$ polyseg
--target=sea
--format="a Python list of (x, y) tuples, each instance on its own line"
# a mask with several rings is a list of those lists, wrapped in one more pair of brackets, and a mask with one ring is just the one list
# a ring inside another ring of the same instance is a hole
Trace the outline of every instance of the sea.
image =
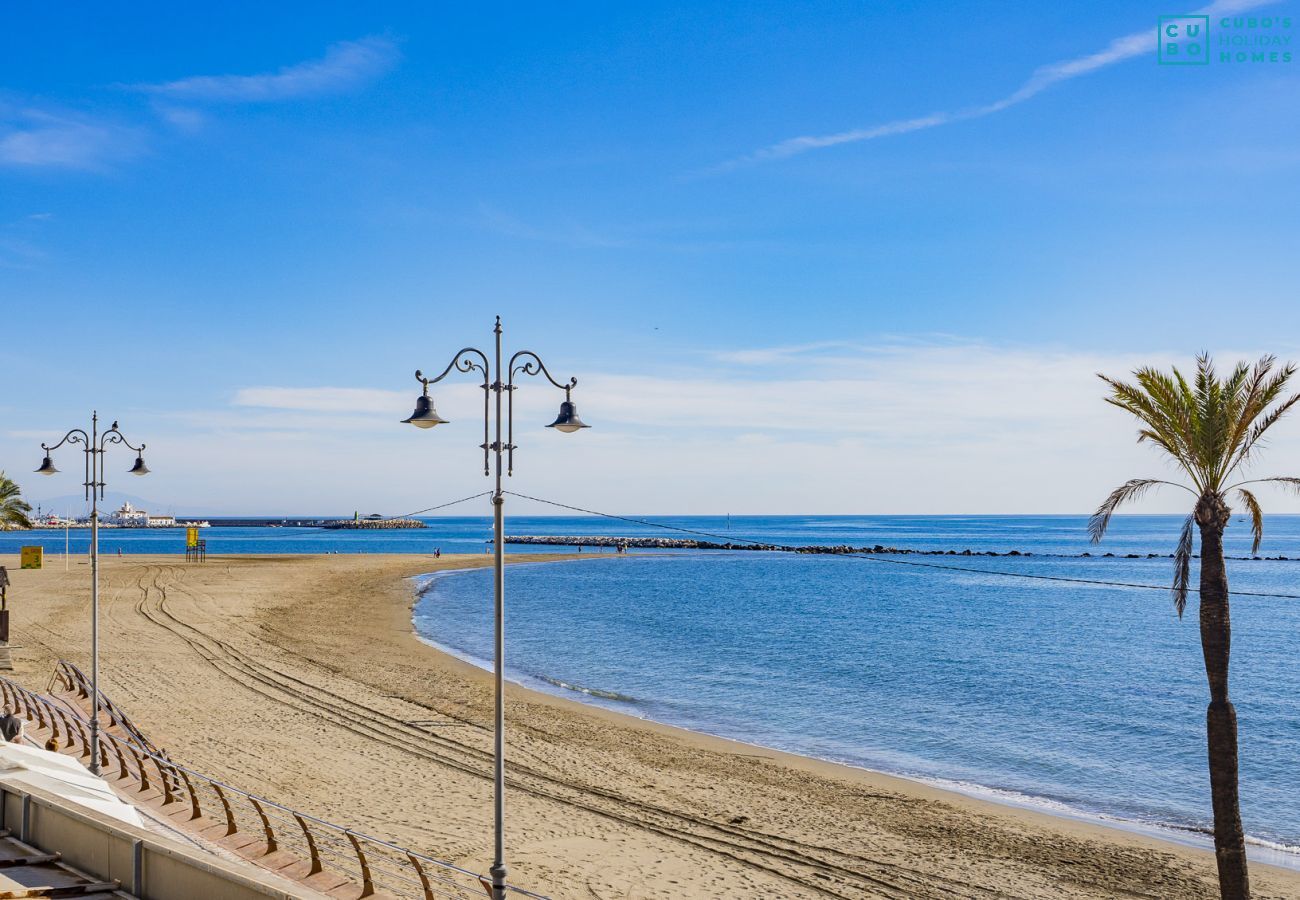
[[(690, 536), (675, 529), (781, 545), (885, 546), (973, 555), (859, 557), (751, 551), (655, 551), (624, 554), (585, 548), (594, 560), (516, 565), (506, 571), (507, 674), (520, 684), (631, 715), (758, 745), (917, 779), (985, 798), (1125, 827), (1207, 847), (1211, 821), (1204, 729), (1207, 694), (1193, 593), (1185, 618), (1177, 617), (1168, 589), (1180, 516), (1117, 516), (1101, 546), (1089, 545), (1084, 516), (861, 516), (653, 517), (645, 525), (586, 516), (511, 518), (508, 535)], [(1229, 560), (1232, 600), (1232, 693), (1239, 715), (1242, 812), (1254, 859), (1300, 867), (1300, 598), (1300, 516), (1270, 516), (1260, 557)], [(344, 531), (283, 527), (204, 529), (209, 553), (485, 553), (491, 531), (487, 518), (442, 518), (408, 531)], [(487, 668), (493, 651), (491, 572), (466, 570), (418, 577), (414, 627), (430, 643)], [(101, 532), (101, 553), (183, 553), (181, 532), (118, 529)], [(46, 566), (60, 564), (64, 532), (0, 533), (0, 553), (35, 542), (46, 546)], [(1249, 525), (1235, 516), (1225, 538), (1228, 556), (1251, 557)], [(73, 555), (86, 553), (87, 531), (69, 534)], [(1153, 589), (1080, 582), (1129, 582)]]

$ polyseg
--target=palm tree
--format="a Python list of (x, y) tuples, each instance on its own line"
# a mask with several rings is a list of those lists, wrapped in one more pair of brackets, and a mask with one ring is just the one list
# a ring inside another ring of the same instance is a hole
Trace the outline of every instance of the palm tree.
[(21, 499), (21, 490), (17, 484), (8, 478), (0, 470), (0, 530), (8, 530), (12, 528), (32, 528), (31, 522), (27, 515), (31, 510), (31, 505)]
[(1272, 356), (1262, 357), (1253, 367), (1241, 362), (1226, 379), (1219, 379), (1209, 355), (1201, 354), (1191, 386), (1175, 367), (1170, 375), (1147, 367), (1133, 372), (1137, 384), (1128, 384), (1100, 375), (1112, 391), (1106, 401), (1134, 415), (1141, 424), (1137, 441), (1152, 443), (1170, 457), (1191, 485), (1152, 479), (1132, 479), (1112, 492), (1090, 519), (1089, 530), (1093, 543), (1100, 542), (1117, 507), (1162, 485), (1173, 485), (1194, 494), (1195, 504), (1182, 529), (1176, 553), (1172, 592), (1175, 607), (1181, 619), (1188, 595), (1195, 525), (1201, 536), (1199, 623), (1203, 656), (1211, 696), (1207, 714), (1207, 740), (1216, 853), (1222, 900), (1249, 900), (1249, 887), (1243, 830), (1239, 811), (1237, 724), (1228, 689), (1230, 646), (1229, 589), (1222, 548), (1223, 532), (1230, 520), (1229, 493), (1238, 498), (1252, 517), (1254, 554), (1262, 540), (1263, 518), (1260, 503), (1246, 485), (1271, 481), (1300, 492), (1300, 478), (1280, 477), (1240, 480), (1243, 468), (1253, 461), (1268, 430), (1300, 400), (1300, 394), (1283, 397), (1296, 367), (1291, 363), (1277, 370)]

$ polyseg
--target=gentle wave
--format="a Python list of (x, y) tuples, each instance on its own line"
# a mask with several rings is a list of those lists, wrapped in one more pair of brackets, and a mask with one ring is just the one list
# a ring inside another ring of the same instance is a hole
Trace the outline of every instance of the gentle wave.
[(596, 689), (570, 683), (544, 675), (536, 675), (535, 677), (542, 681), (559, 688), (598, 698), (622, 702), (633, 703), (637, 702), (636, 698), (616, 692)]
[[(1124, 830), (1152, 836), (1203, 849), (1213, 849), (1213, 829), (1207, 827), (1158, 819), (1145, 819), (1121, 816), (1084, 808), (1049, 797), (1003, 788), (997, 788), (972, 782), (928, 776), (902, 770), (892, 771), (887, 768), (873, 769), (849, 763), (850, 766), (906, 779), (979, 799), (1022, 808), (1035, 810), (1067, 818), (1097, 823)], [(1256, 860), (1291, 869), (1300, 869), (1300, 847), (1245, 834), (1245, 844), (1266, 851)]]

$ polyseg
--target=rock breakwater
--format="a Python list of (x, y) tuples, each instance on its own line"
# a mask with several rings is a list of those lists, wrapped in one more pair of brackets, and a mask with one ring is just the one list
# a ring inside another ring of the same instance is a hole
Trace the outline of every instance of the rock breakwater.
[[(743, 542), (719, 542), (689, 538), (610, 536), (508, 536), (504, 538), (505, 544), (609, 548), (617, 550), (644, 549), (667, 550), (718, 550), (784, 552), (825, 555), (902, 555), (925, 556), (1081, 558), (1153, 559), (1173, 558), (1173, 554), (1116, 554), (1112, 552), (1068, 554), (1036, 553), (1014, 549), (1009, 551), (899, 548), (880, 544), (856, 547), (848, 545), (785, 545)], [(1286, 556), (1260, 557), (1239, 557), (1229, 559), (1248, 560), (1296, 561)]]

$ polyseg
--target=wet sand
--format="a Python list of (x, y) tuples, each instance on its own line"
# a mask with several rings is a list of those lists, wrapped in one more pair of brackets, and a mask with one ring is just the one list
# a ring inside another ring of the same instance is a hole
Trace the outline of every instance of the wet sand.
[[(1212, 853), (1136, 834), (974, 799), (905, 780), (686, 732), (510, 685), (507, 691), (508, 857), (511, 882), (559, 898), (985, 898), (1218, 897)], [(172, 557), (102, 558), (102, 686), (159, 745), (194, 768), (285, 804), (484, 872), (491, 846), (491, 675), (419, 642), (411, 629), (413, 574), (491, 564), (488, 556), (323, 555), (319, 556), (210, 557), (206, 564), (187, 564)], [(39, 571), (19, 571), (17, 557), (0, 555), (9, 572), (16, 680), (43, 690), (58, 657), (88, 667), (89, 564), (80, 556), (67, 574), (57, 554)], [(1256, 898), (1300, 898), (1300, 873), (1255, 864), (1251, 878)], [(557, 560), (563, 556), (515, 554), (511, 561)]]

